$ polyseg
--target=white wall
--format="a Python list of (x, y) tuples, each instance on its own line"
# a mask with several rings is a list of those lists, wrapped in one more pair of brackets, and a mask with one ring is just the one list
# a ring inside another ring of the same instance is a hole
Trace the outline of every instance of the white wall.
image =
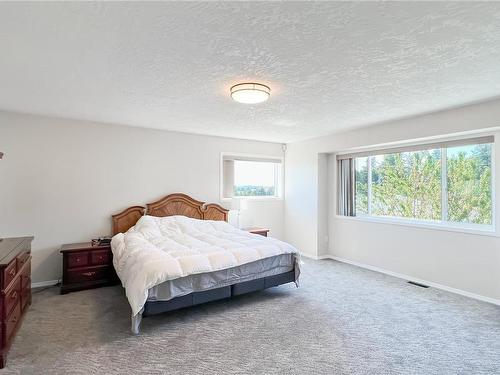
[(329, 199), (329, 192), (330, 194), (329, 185), (330, 187), (329, 180), (334, 176), (329, 173), (328, 166), (329, 154), (321, 153), (318, 156), (318, 224), (317, 249), (318, 257), (327, 254), (329, 249), (329, 203), (331, 203)]
[[(334, 209), (334, 170), (330, 165), (326, 170), (329, 189), (327, 195), (318, 184), (326, 179), (320, 174), (325, 173), (324, 163), (318, 154), (359, 149), (370, 146), (385, 146), (410, 140), (430, 139), (451, 134), (464, 134), (488, 129), (497, 130), (500, 125), (500, 99), (441, 112), (376, 125), (351, 131), (291, 144), (287, 146), (285, 213), (285, 238), (308, 255), (319, 257), (325, 254), (318, 242), (318, 233), (323, 233), (325, 224), (324, 213), (318, 207), (328, 207), (327, 223), (329, 235), (329, 255), (403, 274), (495, 299), (500, 300), (500, 238), (436, 230), (366, 222), (337, 218)], [(500, 191), (498, 167), (500, 161), (497, 161), (497, 191)], [(497, 194), (497, 217), (500, 218), (499, 203), (500, 194)]]
[(285, 161), (285, 239), (296, 247), (305, 254), (313, 257), (317, 255), (317, 246), (318, 232), (317, 228), (318, 218), (318, 154), (312, 150), (300, 143), (287, 145)]
[[(219, 169), (221, 152), (229, 152), (283, 156), (282, 146), (279, 144), (204, 136), (61, 119), (0, 112), (0, 150), (6, 154), (0, 162), (0, 237), (34, 235), (33, 252), (33, 282), (39, 282), (61, 278), (61, 259), (58, 250), (62, 243), (85, 241), (97, 236), (110, 234), (111, 228), (110, 216), (131, 205), (151, 202), (173, 192), (184, 192), (199, 200), (218, 203), (219, 199)], [(271, 230), (270, 234), (279, 238), (283, 236), (283, 200), (250, 202), (241, 220), (246, 224), (268, 226)]]

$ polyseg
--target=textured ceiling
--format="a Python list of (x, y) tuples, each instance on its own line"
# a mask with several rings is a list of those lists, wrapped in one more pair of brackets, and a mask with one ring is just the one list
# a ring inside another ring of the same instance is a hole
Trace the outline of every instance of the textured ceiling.
[[(283, 142), (295, 141), (377, 122), (460, 105), (500, 95), (500, 3), (401, 2), (323, 3), (243, 3), (191, 3), (4, 3), (0, 3), (0, 109), (187, 132)], [(265, 83), (272, 88), (271, 100), (263, 104), (248, 106), (233, 102), (229, 97), (229, 87), (237, 82), (250, 80)]]

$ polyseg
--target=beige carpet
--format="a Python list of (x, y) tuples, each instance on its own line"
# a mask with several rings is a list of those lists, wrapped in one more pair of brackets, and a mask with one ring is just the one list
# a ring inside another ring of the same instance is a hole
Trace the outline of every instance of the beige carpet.
[(333, 261), (305, 261), (300, 288), (296, 289), (292, 284), (226, 301), (217, 302), (180, 311), (144, 319), (141, 336), (134, 336), (129, 333), (129, 308), (121, 287), (111, 287), (73, 293), (61, 296), (55, 287), (34, 294), (33, 302), (11, 350), (7, 367), (1, 374), (253, 374), (500, 374), (500, 307), (433, 289), (423, 289), (407, 284), (401, 280)]

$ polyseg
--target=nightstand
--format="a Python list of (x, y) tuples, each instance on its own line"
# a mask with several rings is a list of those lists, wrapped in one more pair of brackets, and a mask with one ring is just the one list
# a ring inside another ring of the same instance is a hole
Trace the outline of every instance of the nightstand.
[(247, 227), (249, 228), (244, 228), (242, 229), (250, 233), (257, 234), (262, 236), (267, 237), (270, 230), (266, 228), (256, 227)]
[(63, 277), (61, 289), (61, 294), (104, 286), (117, 284), (119, 280), (115, 272), (112, 261), (112, 254), (110, 245), (99, 245), (93, 246), (91, 242), (82, 243), (66, 244), (62, 245), (60, 252), (63, 254)]

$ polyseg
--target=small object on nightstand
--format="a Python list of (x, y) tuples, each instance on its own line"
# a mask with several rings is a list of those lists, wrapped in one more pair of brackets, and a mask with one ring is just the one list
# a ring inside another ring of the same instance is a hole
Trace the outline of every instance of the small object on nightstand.
[(112, 238), (108, 236), (104, 236), (106, 237), (100, 237), (92, 240), (91, 242), (92, 246), (109, 246)]
[(247, 228), (243, 228), (243, 230), (248, 232), (250, 233), (257, 234), (262, 236), (267, 237), (270, 230), (266, 228), (256, 227), (249, 227)]
[(112, 261), (112, 254), (110, 244), (95, 244), (94, 246), (92, 242), (68, 244), (63, 244), (60, 251), (63, 255), (63, 279), (61, 289), (61, 294), (82, 290), (117, 284), (119, 280), (114, 269)]

